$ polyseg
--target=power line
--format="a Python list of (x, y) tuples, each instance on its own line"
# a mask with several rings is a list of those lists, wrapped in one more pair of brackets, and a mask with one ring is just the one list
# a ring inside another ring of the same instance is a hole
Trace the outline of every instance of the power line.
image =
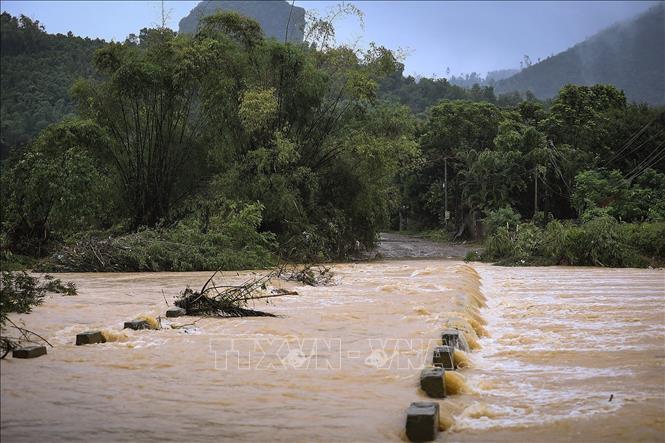
[(627, 179), (632, 180), (643, 173), (647, 169), (656, 164), (662, 158), (665, 153), (665, 148), (659, 149), (665, 144), (665, 140), (659, 144), (649, 156), (641, 162), (627, 174)]
[(651, 163), (645, 166), (638, 172), (637, 172), (628, 178), (629, 181), (631, 181), (645, 173), (645, 172), (657, 163), (664, 159), (665, 159), (665, 149), (664, 149), (655, 157)]
[(627, 177), (632, 175), (643, 167), (643, 165), (648, 164), (655, 156), (659, 155), (658, 149), (663, 145), (663, 141), (662, 143), (655, 147), (653, 151), (645, 158), (641, 161), (630, 171), (626, 174)]
[(622, 148), (617, 151), (608, 161), (609, 163), (615, 159), (623, 153), (642, 133), (656, 120), (654, 119), (645, 125), (639, 130), (630, 137), (628, 141), (624, 144)]
[(555, 156), (551, 153), (560, 155), (562, 159), (566, 159), (556, 148), (553, 142), (550, 141), (550, 146), (552, 147), (552, 151), (548, 151), (550, 153), (549, 157), (556, 171), (559, 175), (562, 181), (568, 190), (569, 194), (571, 191), (570, 187), (568, 184), (556, 160)]
[(636, 152), (640, 149), (646, 144), (654, 140), (658, 140), (661, 135), (665, 133), (665, 128), (647, 139), (635, 147), (632, 148), (627, 151), (624, 155), (624, 157)]
[(607, 162), (607, 164), (611, 162), (621, 155), (625, 150), (629, 148), (632, 143), (644, 133), (644, 131), (660, 117), (665, 116), (665, 111), (657, 115), (646, 124), (642, 128), (632, 135), (619, 151), (616, 152)]
[(570, 195), (562, 193), (551, 186), (546, 179), (546, 177), (542, 177), (542, 183), (553, 193), (568, 200), (570, 200)]

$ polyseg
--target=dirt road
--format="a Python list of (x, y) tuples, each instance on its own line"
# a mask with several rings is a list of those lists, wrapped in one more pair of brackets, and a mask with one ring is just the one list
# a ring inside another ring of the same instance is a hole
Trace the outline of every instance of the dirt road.
[(380, 241), (376, 249), (373, 253), (375, 258), (395, 259), (402, 258), (463, 258), (472, 247), (465, 244), (441, 243), (428, 240), (421, 238), (393, 233), (380, 233)]

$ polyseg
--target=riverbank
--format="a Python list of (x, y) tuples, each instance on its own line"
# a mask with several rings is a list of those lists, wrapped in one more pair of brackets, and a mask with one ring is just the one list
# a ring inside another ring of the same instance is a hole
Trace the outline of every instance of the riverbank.
[(611, 217), (598, 217), (581, 223), (553, 220), (543, 226), (530, 222), (499, 228), (488, 236), (484, 243), (485, 247), (482, 253), (474, 253), (468, 259), (494, 263), (505, 266), (535, 266), (562, 265), (623, 268), (662, 267), (665, 263), (665, 222), (620, 223)]
[[(665, 223), (619, 224), (606, 219), (597, 219), (582, 225), (552, 221), (544, 229), (532, 223), (523, 223), (512, 229), (500, 228), (483, 242), (449, 241), (441, 231), (380, 232), (374, 249), (359, 252), (348, 258), (348, 262), (389, 259), (443, 258), (492, 263), (503, 266), (544, 266), (561, 265), (615, 267), (664, 267), (665, 261)], [(145, 234), (124, 236), (132, 241), (120, 244), (117, 240), (84, 241), (71, 248), (69, 254), (58, 255), (40, 260), (24, 256), (3, 256), (0, 265), (3, 270), (24, 270), (31, 269), (43, 272), (160, 272), (214, 270), (236, 270), (271, 267), (280, 261), (267, 244), (253, 249), (239, 246), (219, 248), (211, 244), (188, 245), (179, 242), (144, 238)]]

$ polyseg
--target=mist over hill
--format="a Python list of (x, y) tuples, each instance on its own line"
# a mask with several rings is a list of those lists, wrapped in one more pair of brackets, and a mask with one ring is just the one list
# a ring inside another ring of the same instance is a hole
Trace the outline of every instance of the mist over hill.
[[(477, 73), (434, 79), (405, 76), (402, 69), (382, 81), (378, 96), (409, 105), (414, 112), (422, 112), (439, 101), (460, 99), (486, 101), (503, 105), (513, 105), (524, 99), (524, 92), (530, 91), (541, 99), (552, 98), (566, 84), (592, 85), (597, 83), (614, 85), (625, 92), (628, 100), (656, 105), (665, 105), (665, 4), (660, 4), (635, 18), (610, 27), (568, 50), (518, 71), (507, 69), (488, 72), (484, 78)], [(0, 83), (2, 127), (1, 141), (3, 153), (7, 147), (27, 144), (41, 130), (75, 111), (68, 91), (75, 79), (93, 75), (92, 56), (105, 42), (99, 39), (81, 38), (71, 34), (48, 34), (40, 22), (4, 13), (2, 22), (1, 63), (2, 79)], [(289, 26), (288, 41), (302, 42), (306, 9), (291, 6), (288, 2), (280, 0), (263, 1), (201, 1), (180, 23), (180, 32), (193, 33), (200, 18), (220, 9), (234, 11), (258, 20), (267, 36), (283, 40), (287, 22)], [(521, 97), (513, 91), (523, 92)]]
[(223, 1), (202, 1), (185, 17), (179, 23), (179, 32), (192, 34), (196, 32), (200, 19), (219, 11), (232, 11), (255, 20), (260, 24), (265, 35), (283, 41), (285, 37), (285, 33), (288, 23), (288, 41), (296, 43), (304, 41), (305, 9), (293, 6), (282, 0), (246, 1), (239, 1), (225, 0)]
[(499, 94), (514, 91), (524, 92), (530, 90), (539, 98), (552, 98), (565, 84), (591, 85), (600, 83), (613, 85), (623, 90), (629, 100), (657, 105), (665, 103), (665, 4), (661, 3), (635, 18), (617, 24), (608, 28), (567, 50), (526, 68), (513, 76), (495, 83), (495, 92)]

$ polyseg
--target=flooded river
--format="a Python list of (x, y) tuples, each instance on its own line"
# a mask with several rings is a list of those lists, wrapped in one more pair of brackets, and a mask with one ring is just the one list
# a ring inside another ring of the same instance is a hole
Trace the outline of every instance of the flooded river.
[[(334, 286), (310, 287), (276, 281), (272, 284), (299, 292), (254, 307), (279, 315), (275, 318), (198, 319), (191, 317), (164, 320), (160, 330), (122, 331), (122, 322), (144, 315), (158, 317), (185, 286), (200, 287), (210, 273), (108, 274), (63, 274), (60, 278), (78, 283), (78, 297), (51, 296), (30, 315), (19, 316), (29, 328), (45, 336), (54, 346), (46, 356), (32, 360), (4, 359), (1, 364), (1, 441), (246, 441), (359, 442), (404, 440), (404, 411), (411, 402), (427, 399), (418, 389), (419, 368), (429, 363), (431, 351), (448, 320), (455, 317), (481, 334), (469, 330), (469, 339), (480, 347), (469, 355), (471, 366), (461, 371), (466, 380), (466, 393), (441, 400), (442, 414), (451, 429), (439, 435), (439, 441), (663, 441), (665, 433), (665, 273), (661, 270), (615, 270), (580, 268), (503, 268), (444, 260), (427, 259), (336, 265)], [(111, 341), (99, 345), (74, 346), (76, 333), (100, 328)], [(248, 274), (225, 273), (220, 282), (241, 282)]]
[(661, 270), (612, 269), (559, 267), (539, 268), (507, 268), (475, 265), (483, 280), (482, 289), (488, 300), (488, 308), (482, 311), (492, 337), (482, 341), (483, 349), (472, 355), (473, 368), (468, 378), (477, 393), (466, 400), (456, 422), (456, 441), (511, 441), (521, 438), (525, 441), (643, 442), (665, 441), (665, 273)]

